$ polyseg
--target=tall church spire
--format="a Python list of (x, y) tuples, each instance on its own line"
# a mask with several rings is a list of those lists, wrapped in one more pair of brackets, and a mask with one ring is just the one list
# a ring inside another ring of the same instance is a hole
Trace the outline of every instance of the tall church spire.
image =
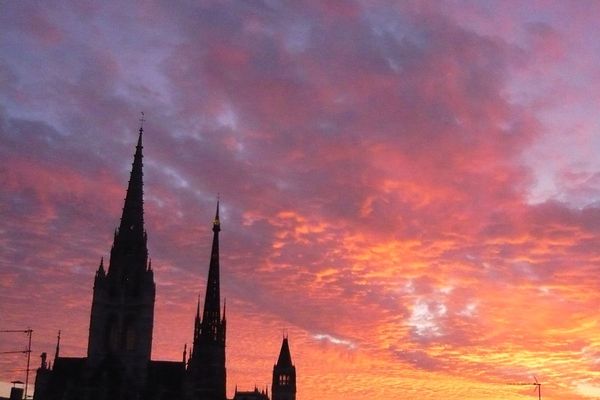
[(212, 228), (213, 234), (213, 238), (210, 263), (207, 284), (202, 321), (202, 325), (203, 329), (210, 329), (209, 326), (217, 326), (220, 322), (220, 290), (219, 239), (220, 226), (219, 211), (219, 202), (217, 202), (216, 213)]
[(143, 238), (144, 229), (143, 206), (143, 162), (142, 147), (143, 128), (139, 127), (139, 134), (127, 191), (120, 224), (119, 231), (122, 234), (129, 231), (139, 239)]
[(217, 202), (216, 214), (212, 225), (213, 238), (205, 298), (201, 322), (196, 315), (196, 326), (200, 321), (200, 327), (198, 335), (195, 328), (194, 341), (191, 356), (186, 375), (186, 387), (187, 397), (192, 400), (226, 400), (226, 392), (225, 344), (226, 330), (226, 320), (220, 318), (219, 237), (220, 228), (219, 207), (219, 202)]
[(108, 390), (114, 393), (113, 399), (137, 398), (146, 381), (148, 364), (151, 357), (155, 294), (154, 274), (148, 261), (147, 236), (144, 227), (143, 194), (143, 128), (140, 124), (134, 156), (119, 227), (115, 232), (107, 271), (105, 275), (103, 261), (95, 276), (86, 365), (91, 368), (100, 368), (110, 362), (119, 365), (119, 377)]
[(144, 227), (143, 192), (143, 156), (142, 151), (143, 127), (140, 126), (131, 172), (119, 227), (115, 234), (108, 272), (109, 276), (120, 281), (131, 277), (135, 282), (148, 268), (147, 236)]

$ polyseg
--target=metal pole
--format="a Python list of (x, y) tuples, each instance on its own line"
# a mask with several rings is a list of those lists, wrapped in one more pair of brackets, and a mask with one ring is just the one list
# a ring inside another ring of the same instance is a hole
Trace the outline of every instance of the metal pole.
[(25, 388), (24, 399), (27, 400), (28, 396), (28, 385), (30, 366), (31, 351), (32, 335), (33, 330), (29, 327), (28, 329), (24, 330), (0, 330), (0, 333), (24, 333), (28, 335), (28, 348), (24, 351), (6, 351), (0, 352), (0, 354), (25, 353), (27, 353), (27, 360), (26, 377)]
[(24, 399), (27, 400), (28, 396), (28, 382), (29, 378), (30, 362), (31, 350), (32, 336), (32, 332), (33, 332), (31, 328), (28, 328), (26, 332), (27, 332), (28, 336), (27, 360), (26, 378), (25, 387)]

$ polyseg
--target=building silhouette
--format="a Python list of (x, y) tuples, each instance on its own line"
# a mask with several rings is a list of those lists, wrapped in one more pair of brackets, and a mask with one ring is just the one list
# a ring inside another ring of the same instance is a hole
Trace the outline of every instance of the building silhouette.
[[(148, 257), (147, 234), (144, 228), (143, 189), (143, 129), (141, 126), (119, 227), (115, 232), (107, 270), (102, 258), (94, 279), (87, 357), (60, 357), (60, 332), (57, 342), (53, 364), (48, 363), (46, 353), (42, 353), (40, 366), (37, 370), (33, 400), (226, 400), (226, 359), (225, 354), (226, 332), (225, 305), (221, 316), (219, 248), (220, 219), (218, 202), (212, 230), (213, 239), (205, 297), (202, 312), (198, 300), (193, 335), (193, 345), (189, 353), (185, 350), (181, 361), (151, 361), (152, 336), (154, 320), (155, 290), (154, 274)], [(295, 400), (296, 388), (296, 372), (291, 360), (288, 338), (284, 336), (278, 360), (274, 366), (271, 392), (272, 400)], [(269, 400), (268, 389), (251, 391), (235, 391), (233, 400)]]
[(283, 340), (279, 356), (277, 362), (274, 367), (273, 372), (272, 387), (271, 392), (274, 400), (295, 400), (296, 396), (296, 372), (295, 367), (292, 362), (287, 335)]

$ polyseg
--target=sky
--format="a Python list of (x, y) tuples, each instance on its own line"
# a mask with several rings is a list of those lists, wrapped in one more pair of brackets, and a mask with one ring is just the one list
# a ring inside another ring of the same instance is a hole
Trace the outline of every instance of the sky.
[[(141, 2), (9, 1), (0, 3), (0, 329), (33, 329), (32, 365), (37, 368), (41, 351), (53, 354), (58, 329), (62, 331), (61, 356), (85, 356), (93, 280), (101, 258), (107, 257), (120, 216), (142, 111), (144, 115), (145, 222), (157, 289), (152, 359), (181, 360), (184, 345), (191, 342), (197, 297), (204, 294), (217, 194), (221, 200), (221, 291), (227, 299), (227, 392), (268, 386), (284, 332), (288, 333), (298, 377), (298, 399), (487, 399), (520, 400), (536, 398), (533, 385), (512, 385), (540, 380), (544, 399), (579, 400), (600, 398), (600, 104), (600, 1), (357, 1), (352, 0), (158, 1)], [(24, 379), (25, 356), (1, 354), (0, 389), (13, 379)], [(26, 335), (0, 333), (0, 352), (24, 349)]]

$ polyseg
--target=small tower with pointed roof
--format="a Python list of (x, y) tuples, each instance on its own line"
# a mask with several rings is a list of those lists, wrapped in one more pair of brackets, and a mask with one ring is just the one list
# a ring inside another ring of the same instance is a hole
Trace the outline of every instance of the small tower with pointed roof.
[(274, 366), (273, 371), (273, 377), (271, 393), (272, 395), (272, 400), (296, 400), (296, 369), (292, 362), (290, 350), (287, 336), (284, 336), (279, 356), (277, 362)]
[(186, 390), (187, 398), (195, 400), (226, 400), (226, 378), (225, 355), (226, 325), (225, 311), (221, 319), (220, 288), (219, 239), (220, 226), (219, 209), (219, 202), (217, 202), (216, 214), (213, 223), (213, 239), (203, 311), (200, 318), (199, 301), (196, 313), (193, 344), (186, 374)]

